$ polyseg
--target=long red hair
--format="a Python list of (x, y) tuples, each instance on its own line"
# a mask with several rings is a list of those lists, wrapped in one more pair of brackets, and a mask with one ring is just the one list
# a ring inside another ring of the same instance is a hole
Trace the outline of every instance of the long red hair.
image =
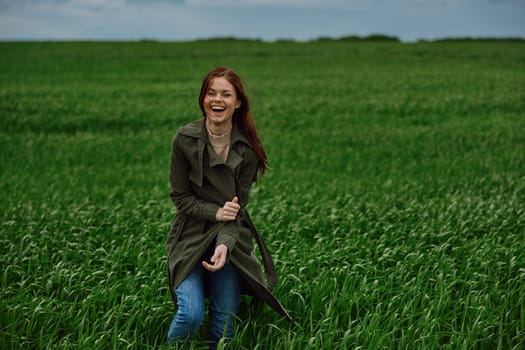
[(269, 168), (266, 154), (257, 134), (255, 124), (251, 115), (249, 98), (246, 93), (241, 79), (234, 71), (226, 67), (217, 67), (208, 73), (203, 80), (199, 97), (199, 105), (204, 117), (206, 117), (204, 106), (204, 100), (208, 89), (213, 79), (220, 77), (227, 79), (235, 88), (237, 99), (241, 101), (240, 107), (236, 109), (233, 115), (232, 120), (250, 143), (259, 159), (256, 175), (254, 175), (254, 181), (257, 181), (257, 171), (263, 176), (265, 171)]

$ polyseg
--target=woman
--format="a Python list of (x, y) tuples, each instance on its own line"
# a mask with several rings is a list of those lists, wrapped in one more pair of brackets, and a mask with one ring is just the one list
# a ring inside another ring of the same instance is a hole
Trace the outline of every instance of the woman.
[[(209, 296), (209, 338), (214, 345), (223, 337), (232, 338), (234, 333), (233, 320), (238, 308), (241, 294), (248, 293), (260, 298), (289, 320), (290, 316), (270, 291), (276, 283), (276, 274), (273, 262), (261, 237), (255, 228), (246, 210), (251, 183), (257, 180), (257, 173), (263, 175), (268, 166), (265, 152), (259, 140), (250, 112), (249, 100), (239, 76), (228, 68), (218, 67), (207, 74), (203, 81), (199, 98), (199, 103), (203, 117), (179, 129), (173, 140), (170, 173), (171, 197), (177, 209), (167, 243), (168, 273), (170, 290), (177, 309), (168, 333), (168, 342), (193, 337), (203, 322), (205, 315), (204, 297)], [(257, 242), (263, 261), (267, 278), (266, 285), (260, 264), (253, 254), (253, 238)]]

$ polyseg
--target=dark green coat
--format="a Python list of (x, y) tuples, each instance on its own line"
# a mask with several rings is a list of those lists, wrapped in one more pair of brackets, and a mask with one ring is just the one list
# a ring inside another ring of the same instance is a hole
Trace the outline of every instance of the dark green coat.
[[(208, 139), (203, 117), (179, 129), (173, 140), (170, 170), (171, 197), (176, 207), (176, 211), (167, 242), (167, 257), (169, 285), (173, 300), (176, 306), (176, 297), (174, 290), (200, 260), (207, 248), (216, 238), (216, 245), (225, 244), (228, 248), (228, 256), (227, 263), (235, 264), (245, 278), (249, 286), (249, 292), (264, 301), (291, 322), (291, 318), (271, 291), (277, 280), (274, 264), (260, 235), (255, 228), (246, 208), (250, 188), (257, 170), (258, 159), (249, 142), (234, 125), (232, 131), (231, 146), (226, 163), (217, 155)], [(216, 221), (217, 210), (227, 201), (231, 201), (237, 195), (241, 209), (235, 221), (225, 223)], [(267, 278), (266, 284), (259, 261), (253, 254), (253, 238), (257, 242), (263, 261)]]

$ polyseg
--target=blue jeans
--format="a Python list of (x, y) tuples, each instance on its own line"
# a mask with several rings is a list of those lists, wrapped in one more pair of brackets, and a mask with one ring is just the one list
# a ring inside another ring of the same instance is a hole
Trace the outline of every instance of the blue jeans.
[(229, 339), (233, 338), (234, 332), (233, 320), (240, 302), (241, 288), (241, 276), (237, 268), (232, 264), (225, 264), (220, 270), (213, 272), (206, 270), (199, 262), (175, 290), (178, 303), (178, 308), (168, 331), (168, 342), (172, 343), (176, 340), (191, 339), (199, 329), (205, 317), (205, 285), (209, 290), (210, 301), (209, 308), (209, 339), (215, 344), (224, 336)]

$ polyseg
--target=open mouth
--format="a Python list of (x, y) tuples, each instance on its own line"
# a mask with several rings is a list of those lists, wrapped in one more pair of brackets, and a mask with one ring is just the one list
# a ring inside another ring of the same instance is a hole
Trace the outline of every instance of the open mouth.
[(226, 109), (224, 107), (220, 106), (212, 106), (211, 109), (215, 112), (222, 112)]

